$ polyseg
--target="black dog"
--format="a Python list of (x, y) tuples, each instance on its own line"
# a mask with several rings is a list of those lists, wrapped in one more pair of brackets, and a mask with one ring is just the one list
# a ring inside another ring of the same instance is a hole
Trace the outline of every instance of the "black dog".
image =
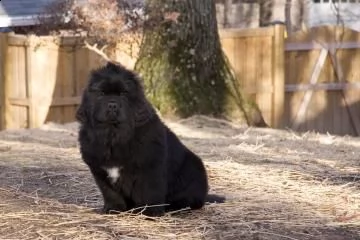
[(156, 216), (163, 215), (165, 211), (171, 211), (183, 208), (199, 209), (203, 206), (206, 200), (222, 202), (224, 198), (213, 195), (211, 200), (208, 196), (208, 182), (205, 168), (200, 158), (183, 145), (174, 133), (164, 125), (155, 112), (151, 105), (146, 99), (139, 79), (134, 72), (130, 71), (119, 65), (109, 62), (107, 65), (92, 72), (88, 85), (83, 94), (81, 103), (77, 111), (76, 116), (81, 125), (79, 133), (80, 151), (83, 159), (90, 169), (103, 196), (104, 202), (103, 212), (108, 213), (112, 210), (117, 211), (126, 211), (132, 209), (137, 209), (150, 216)]

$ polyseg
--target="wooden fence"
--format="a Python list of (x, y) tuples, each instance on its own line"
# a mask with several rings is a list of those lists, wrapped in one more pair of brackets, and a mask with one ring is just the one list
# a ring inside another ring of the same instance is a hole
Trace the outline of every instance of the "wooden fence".
[[(306, 32), (300, 32), (286, 39), (284, 37), (284, 26), (276, 25), (267, 28), (242, 30), (230, 29), (220, 31), (220, 38), (225, 53), (229, 59), (243, 92), (254, 99), (258, 104), (267, 123), (272, 127), (289, 128), (302, 131), (314, 130), (328, 133), (360, 135), (360, 62), (360, 33), (342, 27), (325, 27), (313, 28)], [(74, 120), (74, 114), (80, 96), (90, 70), (102, 63), (101, 58), (80, 45), (75, 38), (57, 39), (61, 44), (55, 44), (51, 38), (29, 38), (17, 35), (0, 34), (0, 129), (10, 128), (36, 127), (47, 121), (69, 122)], [(134, 62), (130, 59), (130, 67)]]
[(285, 78), (286, 82), (285, 89), (286, 95), (285, 100), (284, 113), (285, 125), (293, 129), (302, 131), (313, 130), (326, 133), (327, 132), (342, 135), (347, 134), (359, 136), (360, 134), (360, 33), (343, 27), (328, 26), (324, 27), (313, 28), (306, 32), (300, 32), (286, 40), (285, 49)]
[(284, 28), (281, 24), (273, 27), (242, 30), (232, 29), (220, 30), (220, 37), (223, 49), (229, 60), (237, 77), (240, 86), (243, 92), (256, 101), (263, 115), (265, 121), (273, 127), (278, 127), (282, 126), (282, 122), (284, 99), (284, 91), (279, 89), (284, 89)]
[(220, 33), (223, 48), (230, 61), (244, 92), (255, 99), (259, 106), (267, 123), (274, 127), (289, 128), (299, 131), (305, 131), (314, 130), (319, 132), (343, 135), (360, 135), (360, 33), (346, 28), (333, 26), (324, 26), (310, 29), (304, 32), (299, 32), (284, 40), (284, 29), (281, 25), (268, 28), (260, 29), (236, 30), (227, 30)]
[[(0, 100), (0, 129), (25, 128), (31, 128), (40, 126), (45, 122), (49, 121), (64, 122), (74, 121), (74, 116), (76, 108), (80, 101), (80, 97), (83, 89), (87, 81), (90, 70), (95, 68), (104, 63), (98, 55), (84, 47), (81, 43), (80, 39), (73, 37), (60, 38), (52, 37), (27, 37), (22, 35), (8, 34), (0, 34)], [(125, 55), (117, 52), (116, 56), (120, 55), (123, 59)]]
[(7, 34), (1, 34), (2, 49), (6, 51), (2, 55), (2, 66), (4, 74), (2, 81), (4, 85), (1, 92), (4, 94), (2, 106), (6, 109), (2, 123), (2, 128), (16, 128), (37, 127), (49, 120), (56, 120), (60, 122), (72, 121), (74, 117), (75, 108), (79, 101), (79, 96), (84, 85), (89, 70), (97, 65), (97, 56), (87, 50), (78, 46), (75, 38), (62, 40), (59, 46), (50, 38), (43, 38), (29, 37)]

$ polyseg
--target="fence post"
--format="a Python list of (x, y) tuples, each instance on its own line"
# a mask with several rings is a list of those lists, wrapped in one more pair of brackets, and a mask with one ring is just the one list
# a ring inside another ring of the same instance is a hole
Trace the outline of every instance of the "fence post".
[(285, 69), (284, 64), (284, 54), (285, 56), (284, 47), (285, 42), (284, 39), (284, 25), (280, 24), (276, 24), (274, 27), (273, 50), (273, 63), (272, 68), (274, 92), (273, 93), (273, 104), (272, 123), (273, 127), (278, 128), (283, 126), (284, 110), (285, 86), (285, 80), (284, 73)]
[(6, 120), (5, 122), (7, 109), (6, 106), (6, 96), (5, 85), (7, 70), (6, 64), (7, 64), (6, 58), (7, 58), (8, 37), (8, 33), (0, 33), (0, 130), (2, 130), (6, 128)]
[(37, 119), (36, 118), (36, 104), (34, 100), (33, 87), (33, 63), (32, 63), (34, 51), (34, 36), (29, 36), (28, 39), (28, 44), (26, 44), (25, 55), (26, 76), (26, 86), (28, 90), (27, 93), (27, 99), (29, 100), (28, 111), (28, 127), (31, 128), (35, 128), (36, 126)]

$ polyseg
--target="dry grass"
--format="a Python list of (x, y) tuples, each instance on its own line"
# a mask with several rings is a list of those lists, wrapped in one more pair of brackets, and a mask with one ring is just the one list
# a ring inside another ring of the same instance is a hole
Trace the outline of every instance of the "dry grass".
[(359, 172), (360, 140), (356, 138), (340, 137), (310, 133), (299, 134), (294, 132), (268, 129), (256, 129), (232, 125), (226, 122), (202, 117), (195, 117), (178, 122), (168, 122), (169, 126), (181, 137), (185, 144), (189, 146), (203, 158), (209, 173), (211, 192), (226, 195), (228, 201), (223, 204), (208, 204), (204, 209), (192, 212), (187, 210), (168, 214), (164, 217), (148, 219), (143, 216), (124, 213), (113, 215), (102, 215), (97, 212), (102, 204), (102, 199), (86, 167), (79, 156), (76, 139), (77, 124), (60, 125), (49, 124), (40, 129), (4, 131), (0, 133), (0, 239), (196, 239), (281, 239), (301, 240), (305, 239), (348, 240), (360, 239), (360, 177)]

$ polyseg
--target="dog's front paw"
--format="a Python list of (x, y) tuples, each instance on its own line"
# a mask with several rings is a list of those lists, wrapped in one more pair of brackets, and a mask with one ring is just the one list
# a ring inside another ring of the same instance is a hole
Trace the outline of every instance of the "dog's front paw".
[(103, 208), (102, 209), (102, 213), (107, 214), (118, 214), (118, 213), (126, 211), (125, 207), (121, 205), (111, 204), (104, 204)]
[(164, 207), (160, 206), (162, 207), (158, 206), (160, 207), (144, 207), (146, 208), (142, 210), (142, 214), (143, 214), (150, 217), (156, 217), (163, 216), (165, 214), (165, 210)]

